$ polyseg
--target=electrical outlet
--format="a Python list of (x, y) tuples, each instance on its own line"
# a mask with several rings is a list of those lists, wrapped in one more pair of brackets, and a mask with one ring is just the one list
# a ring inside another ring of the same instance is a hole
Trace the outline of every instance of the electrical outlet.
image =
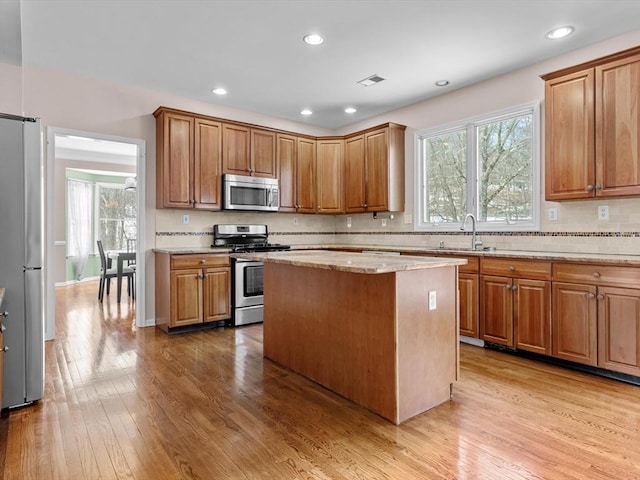
[(184, 214), (182, 218), (183, 225), (184, 224), (189, 224), (190, 219), (188, 214)]
[(437, 295), (436, 291), (429, 291), (429, 310), (435, 310), (437, 307)]
[(381, 225), (382, 227), (386, 227), (387, 225), (387, 220), (386, 218), (382, 218), (381, 221)]
[(557, 208), (553, 207), (555, 208), (549, 208), (548, 211), (548, 219), (551, 221), (557, 221), (558, 217), (558, 212)]
[(346, 222), (347, 228), (351, 228), (352, 224), (352, 219), (351, 217), (347, 217)]
[(406, 224), (412, 224), (412, 215), (410, 214), (404, 214), (403, 219), (403, 223)]
[(298, 218), (294, 216), (293, 219), (293, 225), (296, 226), (298, 225)]
[(604, 205), (606, 206), (598, 206), (598, 220), (609, 220), (609, 213), (608, 206)]

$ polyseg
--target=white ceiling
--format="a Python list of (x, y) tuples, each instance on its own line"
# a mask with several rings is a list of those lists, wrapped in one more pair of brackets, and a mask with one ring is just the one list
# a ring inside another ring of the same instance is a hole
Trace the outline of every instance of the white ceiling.
[[(2, 52), (2, 59), (21, 58), (23, 64), (51, 67), (247, 110), (330, 128), (337, 128), (483, 80), (633, 30), (640, 28), (640, 1), (634, 0), (389, 0), (215, 0), (129, 0), (59, 1), (21, 0), (21, 12), (21, 52)], [(569, 24), (577, 29), (571, 37), (557, 42), (543, 38), (551, 28)], [(319, 32), (327, 38), (323, 46), (312, 47), (301, 42), (304, 33)], [(387, 80), (370, 88), (355, 83), (375, 73)], [(223, 86), (230, 92), (225, 98), (212, 95), (211, 88)], [(448, 79), (450, 87), (435, 87), (434, 81)], [(350, 116), (342, 110), (349, 105), (359, 110)], [(298, 113), (308, 107), (315, 113), (307, 118)], [(18, 0), (0, 0), (3, 5), (18, 4)], [(11, 43), (2, 38), (6, 49)]]

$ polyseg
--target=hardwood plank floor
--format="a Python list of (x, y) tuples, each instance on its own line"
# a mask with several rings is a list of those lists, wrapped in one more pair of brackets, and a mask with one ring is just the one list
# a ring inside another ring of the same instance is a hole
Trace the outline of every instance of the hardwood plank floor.
[(461, 381), (454, 386), (453, 400), (397, 426), (262, 357), (262, 325), (216, 329), (170, 337), (154, 328), (134, 328), (135, 305), (125, 301), (119, 306), (109, 297), (102, 306), (97, 300), (97, 284), (83, 284), (57, 289), (57, 338), (46, 345), (46, 397), (36, 405), (11, 412), (0, 420), (0, 464), (5, 479), (392, 479), (640, 479), (640, 388), (610, 380), (467, 345), (461, 347)]

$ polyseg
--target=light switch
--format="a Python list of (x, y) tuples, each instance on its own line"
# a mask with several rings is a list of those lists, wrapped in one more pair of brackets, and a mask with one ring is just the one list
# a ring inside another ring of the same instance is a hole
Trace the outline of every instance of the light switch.
[(551, 221), (557, 221), (558, 217), (558, 212), (557, 208), (553, 207), (555, 208), (549, 208), (548, 211), (548, 219)]
[(435, 310), (437, 307), (437, 296), (436, 291), (429, 291), (429, 310)]

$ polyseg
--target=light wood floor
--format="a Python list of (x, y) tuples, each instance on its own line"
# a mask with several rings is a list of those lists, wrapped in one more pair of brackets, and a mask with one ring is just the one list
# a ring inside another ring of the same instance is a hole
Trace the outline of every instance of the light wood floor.
[(46, 346), (46, 388), (44, 400), (34, 406), (14, 411), (0, 421), (0, 460), (5, 479), (320, 479), (640, 479), (640, 388), (467, 345), (462, 345), (461, 381), (454, 386), (453, 400), (413, 419), (398, 427), (262, 357), (262, 327), (224, 328), (170, 337), (152, 328), (135, 330), (131, 305), (125, 301), (118, 308), (114, 298), (97, 303), (97, 285), (87, 284), (57, 289), (57, 339)]

